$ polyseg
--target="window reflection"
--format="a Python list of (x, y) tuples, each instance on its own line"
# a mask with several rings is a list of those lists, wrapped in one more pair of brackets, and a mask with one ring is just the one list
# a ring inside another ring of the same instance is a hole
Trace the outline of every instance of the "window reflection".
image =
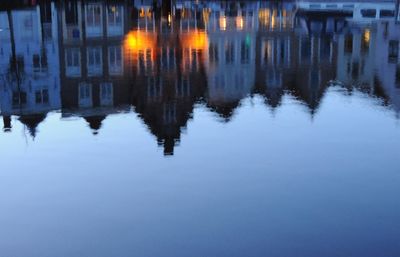
[[(352, 21), (336, 16), (320, 18), (296, 11), (296, 3), (284, 3), (269, 1), (258, 1), (219, 3), (205, 2), (201, 5), (188, 2), (184, 4), (174, 4), (170, 7), (139, 1), (132, 3), (120, 1), (66, 1), (57, 2), (46, 1), (38, 4), (39, 8), (28, 8), (24, 10), (13, 10), (11, 17), (14, 22), (12, 29), (6, 12), (0, 12), (0, 76), (1, 110), (4, 116), (44, 114), (49, 111), (61, 109), (62, 117), (84, 117), (90, 128), (97, 131), (108, 114), (134, 110), (143, 120), (160, 144), (164, 146), (166, 154), (171, 154), (198, 103), (212, 111), (224, 122), (229, 122), (245, 97), (262, 96), (269, 108), (279, 108), (284, 96), (290, 96), (303, 103), (311, 114), (317, 112), (321, 100), (333, 81), (340, 81), (348, 93), (358, 89), (374, 97), (384, 98), (387, 103), (399, 97), (399, 27), (392, 19), (394, 10), (366, 8), (360, 12), (358, 18), (382, 19), (374, 24)], [(339, 4), (330, 3), (326, 8), (338, 8)], [(355, 9), (350, 3), (342, 8)]]

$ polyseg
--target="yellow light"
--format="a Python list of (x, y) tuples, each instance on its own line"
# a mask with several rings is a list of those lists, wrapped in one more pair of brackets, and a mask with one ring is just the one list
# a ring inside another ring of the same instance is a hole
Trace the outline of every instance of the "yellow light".
[(168, 23), (170, 24), (172, 19), (171, 14), (168, 14)]
[(186, 33), (181, 35), (181, 43), (183, 47), (194, 49), (207, 49), (208, 43), (208, 38), (206, 33), (204, 32), (194, 31), (192, 32)]
[(206, 25), (207, 23), (208, 25), (209, 20), (209, 16), (210, 12), (209, 9), (204, 9), (202, 15), (203, 15), (203, 19)]
[(139, 14), (140, 17), (144, 17), (145, 16), (145, 12), (143, 8), (141, 8)]
[[(146, 50), (150, 49), (151, 50), (155, 49), (156, 45), (156, 37), (154, 34), (146, 32), (140, 31), (130, 31), (126, 36), (124, 42), (124, 49), (126, 53), (136, 53), (141, 50)], [(152, 53), (154, 52), (153, 50)]]
[(244, 25), (244, 21), (242, 16), (238, 16), (236, 19), (236, 27), (241, 30), (243, 29)]
[(227, 20), (226, 22), (226, 17), (224, 16), (220, 18), (219, 21), (219, 25), (221, 30), (226, 30)]
[(271, 19), (271, 27), (274, 28), (276, 27), (276, 16), (272, 16)]
[(370, 41), (370, 31), (371, 30), (368, 29), (364, 30), (363, 37), (364, 42), (368, 44)]
[(270, 22), (270, 10), (268, 9), (261, 9), (259, 12), (259, 19), (260, 23), (267, 27), (269, 26)]

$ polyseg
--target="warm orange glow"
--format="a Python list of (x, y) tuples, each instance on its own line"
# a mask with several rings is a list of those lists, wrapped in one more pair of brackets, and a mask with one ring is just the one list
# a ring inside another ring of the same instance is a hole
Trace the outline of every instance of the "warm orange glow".
[(270, 21), (270, 15), (271, 17), (270, 9), (261, 9), (259, 12), (259, 19), (260, 23), (267, 27), (269, 27)]
[(240, 30), (242, 30), (244, 26), (244, 20), (242, 16), (238, 16), (236, 19), (236, 27)]
[(226, 30), (227, 22), (226, 17), (224, 16), (220, 18), (219, 21), (219, 25), (221, 30)]
[(208, 45), (208, 38), (206, 33), (204, 32), (195, 31), (193, 32), (186, 33), (181, 35), (181, 42), (183, 47), (193, 49), (207, 49)]
[(210, 10), (208, 9), (204, 9), (202, 15), (203, 15), (203, 19), (206, 25), (207, 23), (208, 25), (209, 20)]
[(369, 44), (370, 40), (371, 33), (369, 29), (365, 29), (363, 35), (363, 39), (365, 43), (365, 44)]
[[(153, 33), (146, 32), (142, 31), (130, 31), (126, 36), (124, 42), (124, 49), (126, 53), (136, 53), (141, 50), (143, 51), (146, 50), (151, 49), (151, 50), (155, 49), (156, 45), (156, 35)], [(153, 50), (152, 53), (154, 52)]]
[(152, 16), (151, 10), (146, 10), (143, 8), (141, 8), (139, 12), (139, 17), (144, 18), (145, 16), (149, 17), (153, 17)]
[(271, 22), (271, 26), (272, 28), (276, 28), (276, 16), (272, 16)]
[(140, 17), (144, 17), (145, 15), (145, 10), (142, 8), (141, 7), (139, 14)]

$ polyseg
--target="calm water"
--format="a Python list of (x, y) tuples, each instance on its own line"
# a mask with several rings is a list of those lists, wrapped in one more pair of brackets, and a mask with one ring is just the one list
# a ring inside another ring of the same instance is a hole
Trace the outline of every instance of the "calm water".
[(399, 157), (400, 135), (400, 77), (399, 54), (400, 25), (389, 19), (364, 24), (338, 17), (323, 18), (296, 14), (294, 3), (249, 2), (240, 5), (215, 3), (178, 5), (173, 8), (139, 4), (74, 1), (43, 2), (39, 5), (0, 12), (0, 99), (3, 130), (0, 134), (0, 257), (90, 256), (187, 257), (221, 256), (320, 257), (400, 256), (400, 174)]

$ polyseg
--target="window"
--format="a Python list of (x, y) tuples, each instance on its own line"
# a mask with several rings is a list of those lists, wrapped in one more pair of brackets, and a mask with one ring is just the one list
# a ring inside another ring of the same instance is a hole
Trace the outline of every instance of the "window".
[(282, 64), (287, 67), (290, 63), (290, 39), (281, 39), (277, 42), (277, 63)]
[(32, 58), (33, 64), (33, 68), (35, 72), (42, 72), (46, 71), (48, 67), (47, 58), (45, 51), (44, 52), (43, 50), (41, 55), (37, 54), (34, 54)]
[(78, 11), (78, 2), (74, 1), (68, 1), (66, 5), (65, 6), (65, 10), (66, 16), (65, 14), (66, 24), (69, 25), (77, 25), (78, 23), (79, 12)]
[(308, 38), (302, 38), (300, 41), (301, 46), (300, 51), (300, 62), (311, 61), (311, 53), (312, 55), (311, 48), (311, 40)]
[(388, 56), (389, 62), (397, 62), (399, 55), (399, 41), (397, 40), (390, 40), (389, 43)]
[(91, 107), (92, 105), (92, 85), (87, 83), (80, 83), (79, 86), (79, 106), (82, 107)]
[(102, 72), (102, 64), (101, 55), (102, 55), (101, 51), (101, 47), (89, 47), (87, 51), (87, 62), (88, 74), (89, 76), (100, 75)]
[(27, 96), (26, 92), (21, 91), (19, 92), (13, 92), (12, 97), (12, 101), (13, 107), (17, 107), (21, 105), (25, 105), (27, 102)]
[(380, 16), (381, 18), (394, 17), (395, 15), (395, 11), (393, 10), (380, 10)]
[(345, 9), (354, 9), (355, 5), (353, 4), (344, 4), (343, 7)]
[(80, 63), (80, 49), (78, 48), (70, 48), (65, 50), (66, 74), (68, 76), (80, 76), (81, 72)]
[(273, 68), (269, 68), (267, 71), (266, 82), (267, 87), (272, 88), (276, 88), (281, 87), (282, 83), (282, 76), (281, 72), (278, 71)]
[(149, 99), (154, 99), (162, 96), (162, 81), (161, 81), (153, 76), (151, 76), (148, 78), (148, 82), (147, 95)]
[(164, 124), (172, 124), (176, 122), (176, 104), (174, 103), (164, 104), (164, 114), (163, 116), (164, 120)]
[(98, 37), (103, 35), (102, 11), (102, 7), (101, 4), (91, 3), (86, 6), (86, 35), (88, 38), (93, 37)]
[(152, 58), (153, 54), (152, 49), (146, 49), (145, 51), (141, 50), (138, 51), (138, 73), (141, 74), (151, 73), (153, 70), (153, 62)]
[(358, 62), (353, 62), (352, 65), (352, 78), (354, 79), (358, 79), (359, 75), (359, 68), (360, 66)]
[(190, 85), (189, 78), (188, 76), (184, 76), (180, 81), (180, 84), (178, 81), (176, 88), (176, 90), (177, 96), (181, 97), (190, 96)]
[(218, 53), (218, 48), (217, 44), (213, 43), (210, 43), (209, 50), (209, 59), (211, 63), (218, 63), (218, 58), (219, 60)]
[(264, 64), (272, 65), (274, 62), (274, 42), (272, 39), (268, 39), (264, 44), (264, 53), (263, 60)]
[(234, 43), (232, 42), (228, 42), (225, 46), (225, 60), (227, 64), (233, 63), (235, 60)]
[(361, 12), (362, 17), (367, 18), (375, 18), (376, 16), (376, 10), (374, 9), (362, 9)]
[(365, 29), (362, 36), (361, 47), (362, 52), (367, 53), (369, 51), (370, 41), (370, 30), (366, 29), (366, 31)]
[(352, 53), (353, 51), (353, 36), (351, 34), (347, 34), (345, 37), (344, 44), (344, 52), (347, 53)]
[(122, 59), (122, 50), (121, 46), (112, 46), (108, 48), (109, 58), (109, 74), (112, 75), (121, 75), (123, 71), (122, 68), (123, 64)]
[(49, 98), (48, 89), (43, 89), (41, 90), (36, 90), (35, 93), (35, 100), (36, 104), (47, 104), (49, 100)]
[(249, 63), (250, 55), (250, 44), (248, 42), (244, 41), (242, 41), (241, 46), (241, 62), (242, 64), (246, 64)]
[(123, 21), (122, 23), (123, 17), (123, 10), (122, 6), (118, 6), (112, 5), (113, 6), (108, 6), (107, 11), (107, 34), (110, 36), (118, 36), (123, 34)]
[(113, 84), (111, 83), (105, 82), (107, 83), (101, 83), (100, 86), (100, 97), (101, 105), (103, 106), (112, 105), (113, 101)]
[(191, 66), (192, 71), (193, 71), (197, 70), (198, 66), (198, 59), (200, 58), (198, 58), (201, 54), (201, 50), (192, 49), (191, 54), (191, 60), (192, 68)]
[(100, 26), (101, 24), (101, 6), (97, 4), (89, 4), (87, 7), (87, 11), (86, 16), (87, 26), (91, 26), (89, 27), (96, 26)]
[(319, 54), (320, 60), (322, 60), (327, 61), (327, 60), (331, 61), (332, 48), (332, 44), (331, 39), (327, 38), (321, 38), (320, 41), (320, 45)]
[(122, 23), (122, 13), (123, 11), (121, 6), (110, 6), (107, 9), (108, 26), (120, 26)]
[(175, 66), (175, 50), (172, 48), (167, 47), (163, 47), (161, 50), (161, 60), (162, 68), (165, 70), (169, 69), (173, 69)]
[(396, 88), (400, 89), (400, 66), (397, 66), (396, 72), (395, 83)]
[(182, 60), (183, 64), (183, 71), (187, 71), (190, 70), (190, 65), (191, 61), (190, 50), (189, 48), (185, 48), (183, 51), (183, 56)]

